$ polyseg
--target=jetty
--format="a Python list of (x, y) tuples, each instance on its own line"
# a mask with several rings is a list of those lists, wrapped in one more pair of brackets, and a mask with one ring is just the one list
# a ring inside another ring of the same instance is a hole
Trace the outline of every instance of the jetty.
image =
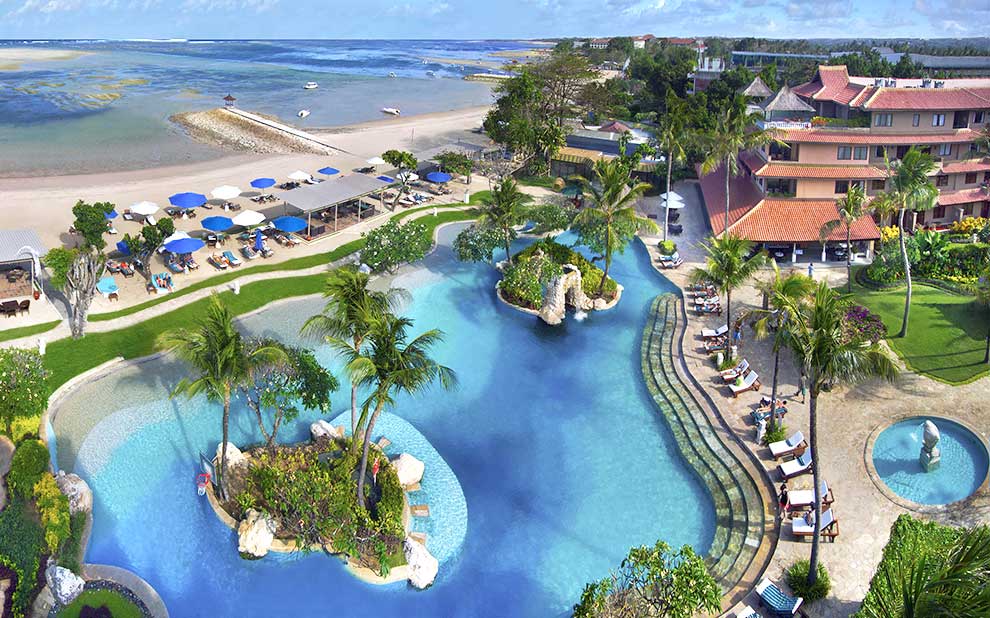
[(317, 146), (337, 152), (344, 152), (324, 139), (299, 129), (262, 116), (242, 110), (236, 107), (229, 106), (219, 109), (225, 113), (232, 114), (240, 118), (262, 126), (311, 143)]
[(500, 82), (511, 78), (513, 75), (492, 73), (475, 73), (464, 76), (464, 79), (470, 81), (481, 81)]

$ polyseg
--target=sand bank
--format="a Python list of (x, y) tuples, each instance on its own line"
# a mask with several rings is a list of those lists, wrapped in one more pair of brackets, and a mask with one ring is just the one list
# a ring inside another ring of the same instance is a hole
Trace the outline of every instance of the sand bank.
[(550, 54), (550, 50), (546, 49), (527, 49), (523, 50), (505, 50), (492, 52), (488, 55), (495, 57), (515, 59), (530, 58), (538, 58), (546, 56)]
[(72, 60), (92, 52), (87, 52), (72, 50), (42, 49), (32, 48), (0, 48), (0, 71), (15, 71), (20, 69), (23, 63)]
[[(296, 153), (329, 154), (328, 150), (310, 142), (224, 111), (219, 109), (197, 112), (187, 112), (173, 115), (169, 120), (183, 127), (189, 136), (198, 141), (227, 149), (262, 154), (283, 154)], [(278, 122), (279, 119), (263, 116)]]
[(433, 63), (454, 66), (475, 67), (496, 70), (503, 68), (506, 63), (502, 61), (480, 59), (462, 59), (438, 57), (423, 57), (422, 61)]

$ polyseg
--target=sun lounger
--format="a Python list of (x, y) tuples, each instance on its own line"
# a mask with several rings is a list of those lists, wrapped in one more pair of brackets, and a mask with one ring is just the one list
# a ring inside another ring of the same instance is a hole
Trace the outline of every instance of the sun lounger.
[(668, 269), (675, 269), (683, 264), (683, 259), (678, 258), (678, 259), (671, 261), (661, 261), (660, 264), (661, 268)]
[(226, 261), (222, 259), (222, 257), (216, 254), (212, 254), (208, 259), (208, 263), (219, 270), (227, 270), (227, 265)]
[(735, 614), (736, 618), (762, 618), (751, 606), (747, 605)]
[(785, 456), (794, 455), (797, 450), (802, 450), (808, 446), (801, 431), (797, 431), (785, 440), (770, 443), (769, 447), (774, 459), (779, 459)]
[[(833, 540), (839, 535), (838, 521), (834, 516), (832, 509), (830, 508), (822, 512), (819, 524), (819, 531), (822, 537)], [(809, 537), (813, 537), (815, 532), (813, 522), (814, 512), (812, 509), (806, 517), (799, 517), (791, 520), (792, 535), (802, 538)]]
[(249, 245), (241, 246), (241, 252), (244, 257), (249, 260), (253, 260), (259, 257), (258, 253)]
[(107, 271), (116, 274), (121, 272), (120, 266), (115, 262), (111, 261), (107, 261), (105, 266)]
[(757, 373), (752, 371), (744, 377), (742, 384), (738, 385), (734, 384), (730, 384), (730, 389), (732, 393), (733, 397), (738, 397), (739, 394), (752, 390), (757, 390), (761, 387)]
[(122, 262), (118, 264), (120, 272), (125, 278), (128, 278), (134, 276), (135, 272), (126, 262)]
[(134, 221), (135, 219), (133, 213), (129, 210), (125, 210), (122, 214), (122, 218), (127, 221)]
[(745, 376), (751, 367), (747, 359), (744, 359), (734, 367), (730, 369), (719, 372), (724, 381), (728, 383), (735, 381), (740, 376)]
[(696, 311), (700, 314), (710, 314), (721, 315), (722, 311), (721, 305), (719, 304), (710, 305), (709, 303), (704, 305), (696, 305), (695, 307)]
[(729, 329), (728, 325), (723, 325), (716, 329), (702, 329), (701, 333), (703, 338), (709, 339), (710, 338), (715, 338), (727, 334)]
[[(756, 409), (751, 414), (755, 424), (768, 419), (773, 415), (769, 408), (765, 409)], [(787, 415), (788, 410), (786, 406), (782, 405), (781, 406), (778, 401), (777, 411), (776, 412), (777, 416), (782, 418)]]
[(153, 215), (148, 215), (146, 217), (145, 215), (145, 220), (146, 224), (151, 225), (156, 225), (156, 221)]
[(223, 252), (223, 255), (231, 266), (236, 267), (240, 266), (242, 264), (241, 260), (234, 255), (231, 251), (227, 250)]
[(798, 614), (799, 609), (803, 602), (803, 598), (799, 597), (795, 598), (790, 596), (785, 593), (768, 579), (764, 579), (756, 588), (757, 593), (761, 599), (761, 604), (769, 610), (771, 615), (777, 618), (784, 618)]
[(170, 260), (170, 261), (166, 262), (166, 265), (170, 271), (177, 274), (185, 272), (185, 270), (183, 266), (174, 261)]
[[(800, 490), (790, 490), (787, 494), (787, 501), (784, 507), (790, 511), (811, 507), (814, 505), (814, 489), (802, 489)], [(831, 505), (834, 501), (834, 496), (823, 478), (820, 487), (820, 493), (823, 506)]]
[(783, 478), (788, 479), (798, 475), (811, 472), (812, 453), (807, 449), (804, 453), (795, 459), (783, 462), (779, 465), (779, 469)]

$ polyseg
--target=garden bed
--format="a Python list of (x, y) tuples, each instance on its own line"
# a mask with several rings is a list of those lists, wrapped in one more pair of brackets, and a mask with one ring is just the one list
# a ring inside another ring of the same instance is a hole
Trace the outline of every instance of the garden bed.
[(88, 615), (99, 616), (88, 612), (106, 607), (112, 618), (152, 618), (152, 614), (143, 601), (127, 588), (115, 582), (107, 580), (95, 580), (87, 582), (84, 586), (84, 591), (69, 605), (62, 607), (54, 607), (49, 611), (48, 618), (84, 618)]
[[(603, 271), (578, 252), (551, 239), (543, 239), (532, 244), (515, 255), (513, 264), (506, 268), (503, 279), (499, 287), (500, 296), (505, 302), (527, 310), (538, 311), (543, 304), (545, 288), (552, 278), (562, 273), (562, 265), (569, 264), (576, 266), (581, 273), (583, 292), (592, 300), (603, 299), (607, 306), (612, 306), (619, 294), (619, 286), (612, 278), (607, 279), (600, 294), (599, 289), (602, 279)], [(547, 258), (540, 265), (532, 258), (538, 250)]]

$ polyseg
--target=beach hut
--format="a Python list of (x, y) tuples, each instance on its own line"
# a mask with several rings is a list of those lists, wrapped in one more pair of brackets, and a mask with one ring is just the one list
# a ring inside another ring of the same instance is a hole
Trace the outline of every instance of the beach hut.
[[(356, 204), (356, 218), (358, 222), (365, 216), (364, 211), (370, 209), (373, 215), (375, 211), (374, 204), (362, 202), (362, 198), (383, 192), (392, 179), (372, 178), (362, 174), (353, 174), (341, 177), (334, 181), (305, 186), (294, 190), (280, 192), (279, 197), (284, 200), (286, 206), (293, 208), (306, 216), (307, 228), (307, 236), (318, 236), (326, 231), (322, 225), (314, 228), (312, 218), (313, 213), (328, 212), (333, 209), (333, 232), (338, 231), (340, 207)], [(324, 219), (328, 225), (330, 219)]]
[(38, 279), (41, 269), (40, 258), (47, 252), (37, 234), (32, 230), (21, 229), (19, 230), (0, 230), (0, 301), (8, 301), (21, 297), (31, 296), (34, 291), (34, 284)]
[(228, 108), (234, 107), (236, 100), (237, 99), (230, 94), (228, 94), (223, 98), (224, 102), (224, 106)]

